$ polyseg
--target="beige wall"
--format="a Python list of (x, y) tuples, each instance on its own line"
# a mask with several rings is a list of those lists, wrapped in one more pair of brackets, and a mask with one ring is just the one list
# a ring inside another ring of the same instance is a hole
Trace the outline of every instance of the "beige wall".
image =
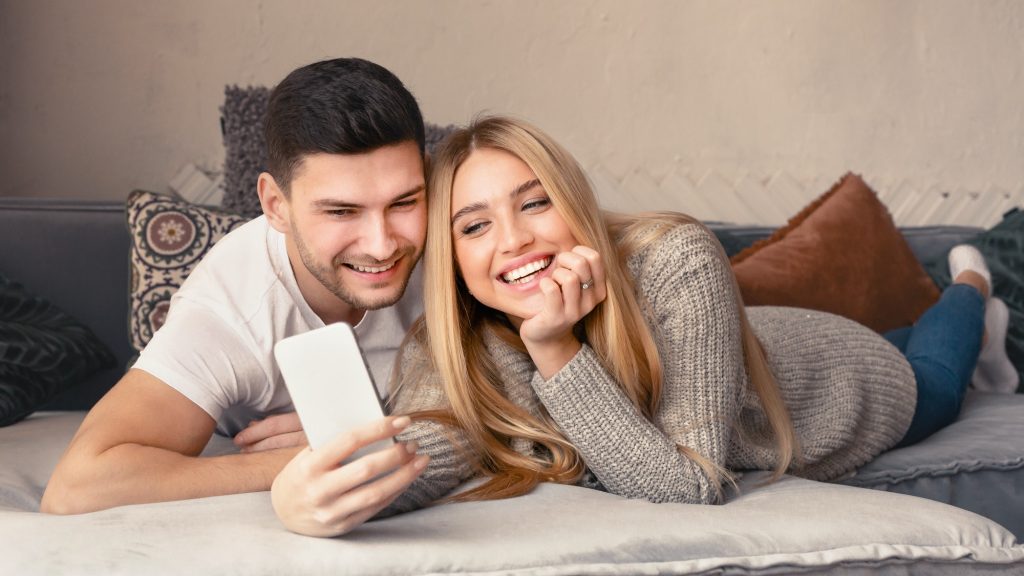
[(1024, 199), (1024, 1), (778, 0), (624, 1), (335, 1), (305, 2), (222, 0), (0, 0), (0, 195), (121, 199), (133, 188), (163, 189), (180, 167), (189, 162), (216, 168), (224, 159), (217, 118), (225, 84), (273, 84), (294, 67), (326, 56), (359, 55), (388, 66), (415, 92), (429, 121), (462, 123), (478, 110), (515, 113), (537, 122), (577, 153), (611, 206), (687, 207), (686, 193), (713, 197), (719, 186), (769, 196), (785, 187), (807, 201), (846, 170), (859, 171), (883, 193), (994, 193), (1007, 203)]

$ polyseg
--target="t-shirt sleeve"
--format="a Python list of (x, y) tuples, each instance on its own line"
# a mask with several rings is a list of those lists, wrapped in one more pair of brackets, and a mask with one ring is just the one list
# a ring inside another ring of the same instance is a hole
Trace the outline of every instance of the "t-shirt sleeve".
[(149, 373), (183, 394), (218, 421), (227, 408), (237, 405), (257, 405), (270, 393), (270, 379), (264, 367), (254, 355), (252, 345), (246, 342), (242, 334), (216, 312), (203, 304), (183, 298), (174, 298), (165, 323), (154, 335), (133, 367)]

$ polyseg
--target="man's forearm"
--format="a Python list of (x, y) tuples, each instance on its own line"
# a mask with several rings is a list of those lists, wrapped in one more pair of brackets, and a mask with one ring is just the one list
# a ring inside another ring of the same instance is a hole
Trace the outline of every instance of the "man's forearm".
[(170, 450), (137, 444), (119, 444), (91, 457), (61, 462), (45, 492), (41, 505), (41, 512), (60, 514), (84, 513), (122, 505), (187, 499), (237, 493), (269, 490), (275, 476), (301, 448), (295, 448), (211, 457), (186, 456)]

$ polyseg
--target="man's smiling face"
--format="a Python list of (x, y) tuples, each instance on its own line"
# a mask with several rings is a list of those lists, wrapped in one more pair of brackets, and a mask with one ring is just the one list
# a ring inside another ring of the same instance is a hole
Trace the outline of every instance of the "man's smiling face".
[(426, 232), (426, 199), (422, 157), (416, 142), (409, 141), (354, 155), (318, 153), (305, 156), (291, 181), (287, 200), (288, 230), (286, 234), (289, 254), (300, 290), (313, 309), (324, 319), (343, 319), (356, 311), (387, 307), (398, 301), (403, 294), (414, 266), (422, 254)]

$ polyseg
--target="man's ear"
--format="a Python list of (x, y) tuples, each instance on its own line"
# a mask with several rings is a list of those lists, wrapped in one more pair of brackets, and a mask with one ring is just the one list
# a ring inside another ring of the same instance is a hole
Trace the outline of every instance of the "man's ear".
[(263, 172), (258, 176), (257, 189), (262, 209), (270, 225), (279, 232), (287, 234), (290, 230), (290, 202), (271, 174)]

